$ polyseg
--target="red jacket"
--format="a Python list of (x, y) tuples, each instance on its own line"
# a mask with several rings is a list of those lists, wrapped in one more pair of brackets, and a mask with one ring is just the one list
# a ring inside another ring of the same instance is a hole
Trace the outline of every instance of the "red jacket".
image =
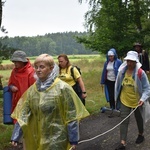
[(35, 82), (34, 73), (34, 69), (29, 61), (28, 62), (24, 67), (19, 69), (15, 68), (12, 70), (9, 80), (8, 86), (16, 86), (18, 89), (18, 91), (14, 93), (12, 93), (12, 110), (10, 111), (14, 112), (13, 111), (16, 106), (18, 101), (25, 91)]

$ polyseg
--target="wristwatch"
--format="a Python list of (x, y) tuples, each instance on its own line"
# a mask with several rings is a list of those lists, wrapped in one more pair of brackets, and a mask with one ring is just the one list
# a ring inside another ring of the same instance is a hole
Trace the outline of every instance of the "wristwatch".
[(86, 92), (81, 92), (84, 94), (86, 94)]

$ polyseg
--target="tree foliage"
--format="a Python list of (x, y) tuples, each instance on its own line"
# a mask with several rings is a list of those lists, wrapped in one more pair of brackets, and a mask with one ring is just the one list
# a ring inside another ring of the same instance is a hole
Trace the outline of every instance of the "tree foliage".
[(8, 33), (4, 27), (3, 25), (2, 27), (2, 21), (3, 11), (3, 7), (5, 2), (1, 0), (0, 1), (0, 32), (7, 33)]
[[(85, 14), (86, 28), (87, 26), (88, 32), (88, 36), (80, 37), (77, 38), (78, 42), (83, 43), (89, 48), (93, 50), (94, 51), (99, 51), (103, 53), (105, 53), (112, 47), (116, 48), (117, 49), (120, 56), (123, 56), (127, 51), (132, 49), (133, 48), (133, 44), (134, 42), (138, 42), (142, 43), (142, 44), (147, 51), (150, 46), (150, 17), (150, 1), (148, 0), (87, 0), (88, 3), (90, 7), (89, 11)], [(82, 0), (79, 0), (80, 3), (82, 3)]]
[(2, 0), (0, 0), (0, 26), (1, 28), (2, 18)]
[[(3, 45), (0, 39), (0, 64), (1, 64), (3, 59), (9, 59), (11, 54), (16, 50), (12, 48), (10, 48), (8, 49), (7, 45)], [(2, 21), (3, 11), (3, 7), (5, 2), (1, 0), (0, 1), (0, 32), (7, 33), (6, 29), (5, 29), (3, 25), (2, 27)]]
[[(35, 56), (39, 55), (43, 53), (47, 53), (54, 56), (54, 55), (58, 55), (62, 53), (69, 54), (90, 54), (94, 53), (89, 49), (86, 49), (83, 44), (81, 44), (77, 43), (75, 37), (77, 36), (81, 36), (86, 35), (86, 32), (83, 33), (79, 32), (66, 32), (62, 33), (55, 33), (49, 34), (51, 33), (46, 34), (43, 36), (26, 37), (24, 36), (20, 37), (18, 36), (11, 38), (8, 37), (0, 38), (1, 44), (2, 45), (0, 48), (0, 53), (3, 57), (3, 51), (6, 50), (9, 54), (13, 51), (11, 51), (9, 50), (13, 49), (15, 50), (20, 49), (26, 52), (28, 56)], [(1, 52), (2, 50), (2, 54)], [(10, 53), (8, 52), (10, 51)]]

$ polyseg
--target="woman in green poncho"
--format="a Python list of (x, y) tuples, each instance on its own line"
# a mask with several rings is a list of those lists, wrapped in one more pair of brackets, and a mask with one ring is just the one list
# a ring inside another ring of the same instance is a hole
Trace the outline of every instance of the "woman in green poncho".
[(34, 63), (37, 79), (36, 83), (29, 88), (23, 95), (20, 99), (14, 111), (11, 116), (19, 122), (15, 126), (11, 139), (12, 146), (16, 146), (22, 134), (25, 140), (25, 144), (26, 150), (66, 150), (70, 148), (75, 149), (79, 139), (79, 130), (78, 121), (82, 118), (87, 117), (89, 114), (82, 103), (78, 97), (75, 93), (71, 86), (57, 78), (59, 73), (58, 66), (54, 62), (53, 58), (47, 54), (42, 54), (37, 57)]

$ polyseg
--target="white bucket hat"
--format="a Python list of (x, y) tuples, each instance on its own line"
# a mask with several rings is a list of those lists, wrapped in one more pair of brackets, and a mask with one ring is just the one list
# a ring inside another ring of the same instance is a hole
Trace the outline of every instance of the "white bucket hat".
[(126, 54), (128, 55), (123, 59), (125, 60), (129, 60), (136, 61), (138, 63), (139, 62), (138, 53), (134, 51), (130, 51)]

